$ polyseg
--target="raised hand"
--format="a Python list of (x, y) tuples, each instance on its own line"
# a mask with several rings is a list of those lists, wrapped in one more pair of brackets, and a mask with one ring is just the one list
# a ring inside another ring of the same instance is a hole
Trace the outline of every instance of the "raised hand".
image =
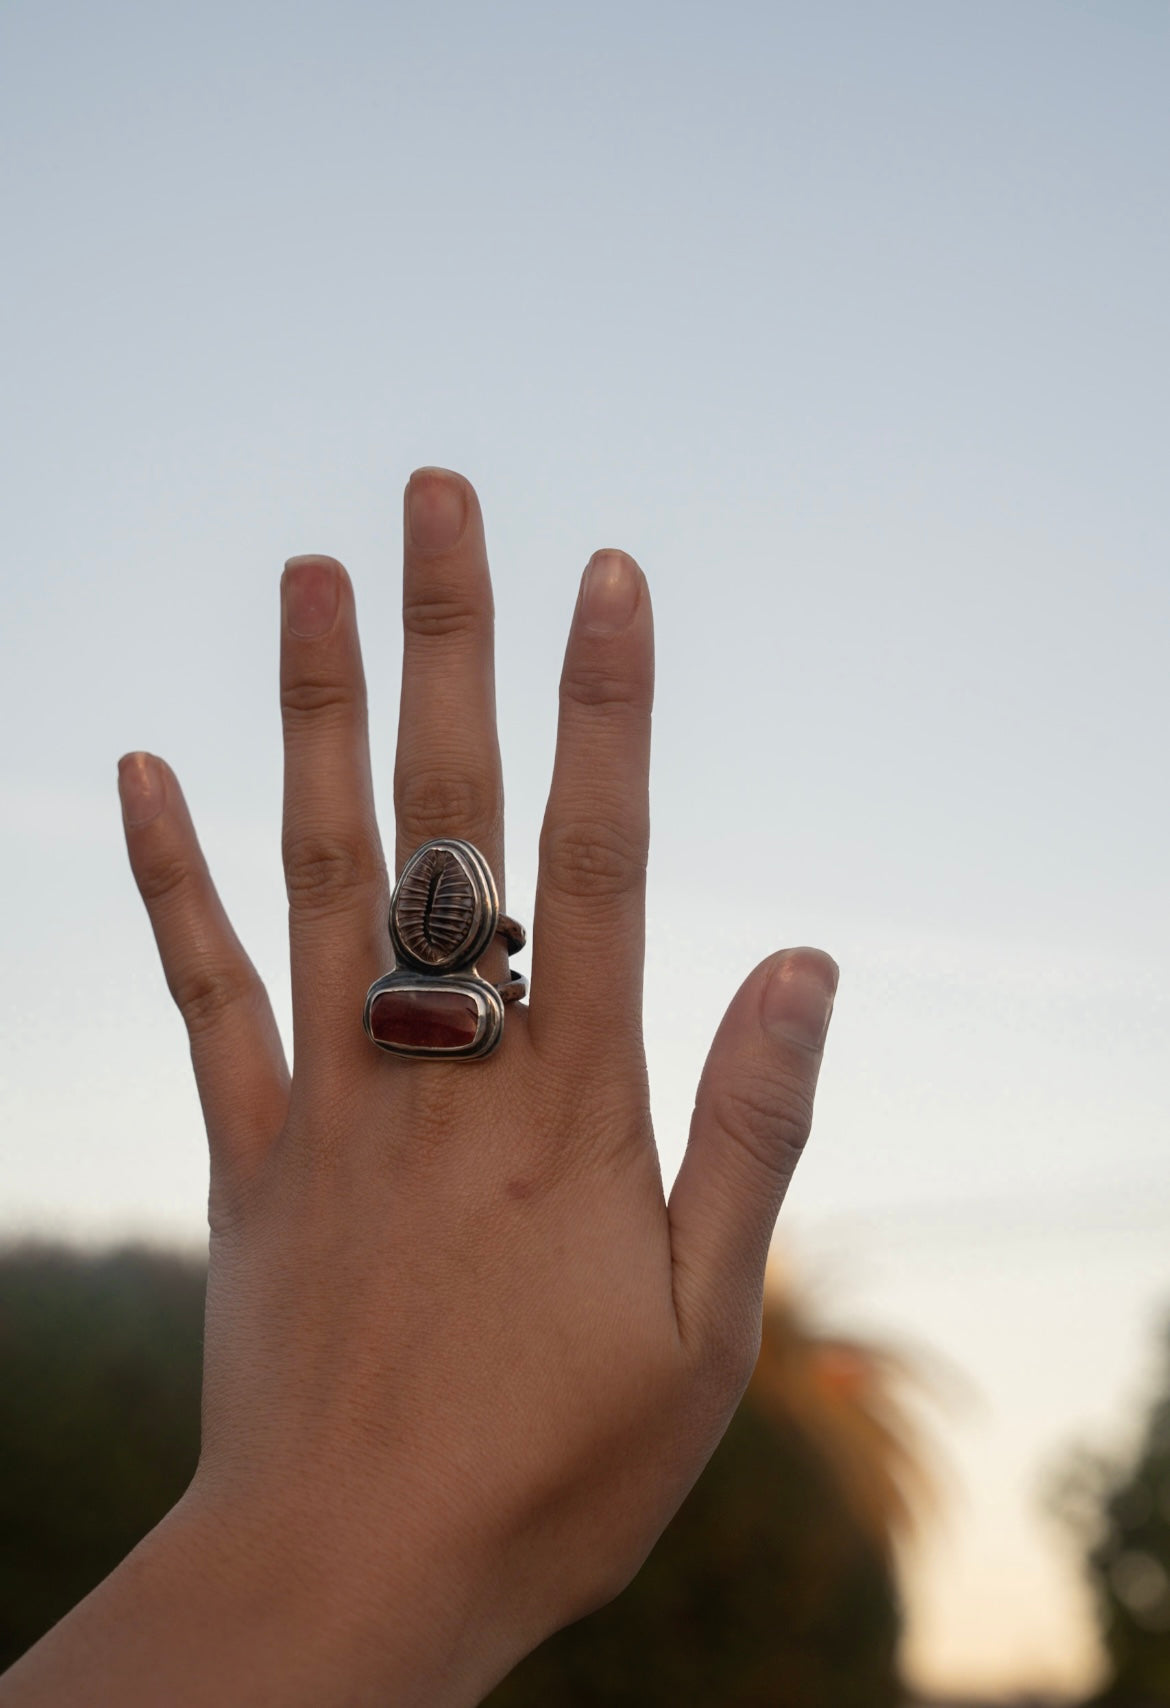
[[(135, 753), (120, 766), (127, 843), (170, 988), (186, 1022), (210, 1146), (210, 1254), (202, 1460), (188, 1496), (117, 1574), (12, 1673), (0, 1703), (471, 1703), (543, 1636), (615, 1595), (635, 1572), (712, 1451), (745, 1385), (758, 1349), (764, 1264), (775, 1217), (808, 1131), (837, 968), (818, 950), (786, 950), (756, 967), (729, 1006), (702, 1073), (684, 1165), (666, 1202), (650, 1123), (641, 1024), (652, 670), (651, 604), (642, 571), (622, 552), (602, 551), (586, 567), (565, 655), (553, 780), (541, 839), (529, 1002), (509, 1004), (499, 1047), (482, 1060), (409, 1059), (380, 1052), (361, 1027), (366, 988), (390, 968), (388, 875), (375, 820), (354, 593), (344, 568), (322, 556), (290, 561), (282, 583), (281, 696), (285, 735), (284, 858), (289, 902), (295, 1068), (290, 1076), (267, 996), (219, 904), (175, 775), (161, 760)], [(403, 683), (395, 776), (396, 870), (431, 837), (465, 838), (484, 854), (503, 897), (503, 790), (494, 712), (492, 599), (479, 503), (464, 478), (435, 468), (416, 472), (406, 490)], [(478, 962), (486, 979), (507, 979), (507, 954), (498, 940)], [(88, 1656), (84, 1693), (69, 1695), (79, 1653)]]

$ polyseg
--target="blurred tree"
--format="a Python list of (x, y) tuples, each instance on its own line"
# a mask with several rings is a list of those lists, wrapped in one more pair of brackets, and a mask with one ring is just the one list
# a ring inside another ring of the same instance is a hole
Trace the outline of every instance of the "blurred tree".
[(8, 1665), (111, 1570), (184, 1492), (197, 1463), (205, 1264), (134, 1248), (94, 1257), (57, 1247), (24, 1246), (0, 1253), (0, 1668)]
[(554, 1636), (523, 1663), (488, 1699), (488, 1708), (595, 1708), (885, 1708), (902, 1700), (895, 1660), (900, 1625), (894, 1567), (894, 1543), (924, 1487), (900, 1395), (907, 1372), (890, 1353), (814, 1334), (793, 1304), (773, 1294), (767, 1304), (760, 1360), (744, 1401), (708, 1466), (633, 1584), (610, 1606)]
[(1050, 1496), (1051, 1505), (1085, 1547), (1085, 1562), (1097, 1606), (1103, 1643), (1110, 1667), (1109, 1682), (1095, 1701), (1116, 1708), (1162, 1708), (1170, 1703), (1170, 1321), (1163, 1331), (1162, 1365), (1159, 1383), (1133, 1457), (1123, 1463), (1081, 1450), (1059, 1471)]
[[(743, 1404), (707, 1469), (631, 1588), (611, 1606), (550, 1639), (492, 1694), (491, 1707), (629, 1708), (886, 1708), (900, 1700), (894, 1658), (899, 1625), (893, 1550), (919, 1480), (899, 1397), (905, 1373), (895, 1359), (869, 1347), (815, 1335), (792, 1303), (770, 1298), (759, 1365)], [(204, 1264), (154, 1252), (130, 1249), (93, 1257), (58, 1248), (24, 1247), (0, 1255), (0, 1666), (7, 1665), (110, 1570), (181, 1495), (197, 1462)]]

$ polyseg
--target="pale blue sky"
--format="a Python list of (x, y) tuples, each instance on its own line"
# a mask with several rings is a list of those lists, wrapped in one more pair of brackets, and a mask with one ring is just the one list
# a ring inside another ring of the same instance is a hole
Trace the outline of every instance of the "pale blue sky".
[(395, 719), (400, 489), (416, 463), (458, 466), (480, 489), (496, 575), (512, 910), (529, 915), (561, 647), (581, 565), (598, 544), (625, 545), (650, 576), (660, 630), (647, 1028), (664, 1167), (675, 1168), (706, 1038), (742, 973), (782, 942), (820, 942), (844, 969), (816, 1135), (789, 1202), (788, 1242), (836, 1315), (939, 1348), (972, 1377), (981, 1405), (946, 1424), (967, 1491), (916, 1577), (914, 1655), (923, 1677), (1058, 1680), (1081, 1669), (1072, 1568), (1035, 1517), (1035, 1477), (1069, 1438), (1118, 1428), (1139, 1389), (1153, 1322), (1170, 1294), (1167, 713), (1170, 210), (1170, 7), (1147, 3), (695, 5), (53, 4), (0, 11), (5, 616), (0, 635), (5, 979), (0, 1018), (5, 1226), (199, 1236), (205, 1164), (184, 1049), (122, 854), (113, 763), (129, 747), (162, 751), (182, 776), (231, 912), (285, 1012), (275, 665), (277, 581), (286, 554), (320, 548), (344, 558), (358, 587), (386, 824)]

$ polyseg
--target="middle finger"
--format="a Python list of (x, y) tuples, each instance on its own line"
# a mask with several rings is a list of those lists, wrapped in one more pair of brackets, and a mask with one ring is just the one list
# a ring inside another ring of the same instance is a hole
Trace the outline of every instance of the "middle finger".
[[(469, 840), (485, 855), (504, 903), (503, 791), (495, 706), (492, 594), (480, 508), (473, 487), (459, 474), (439, 468), (422, 468), (412, 475), (405, 492), (403, 607), (404, 642), (401, 699), (394, 787), (396, 822), (396, 868), (399, 873), (417, 846), (434, 837), (451, 836)], [(480, 971), (490, 978), (502, 978), (506, 960), (498, 942), (481, 957)]]

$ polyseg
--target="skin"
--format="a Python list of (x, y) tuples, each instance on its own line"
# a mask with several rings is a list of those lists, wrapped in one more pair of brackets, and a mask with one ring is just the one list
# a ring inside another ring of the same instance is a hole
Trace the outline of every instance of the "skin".
[[(210, 1250), (201, 1461), (188, 1494), (120, 1567), (0, 1681), (0, 1706), (335, 1708), (473, 1704), (545, 1635), (610, 1599), (630, 1580), (714, 1449), (758, 1354), (765, 1259), (777, 1212), (808, 1131), (838, 969), (821, 951), (795, 948), (769, 957), (748, 976), (721, 1023), (700, 1081), (685, 1161), (667, 1202), (651, 1129), (641, 1027), (652, 663), (651, 603), (643, 573), (625, 553), (604, 551), (586, 568), (565, 654), (554, 774), (541, 840), (530, 1002), (509, 1006), (502, 1045), (485, 1061), (443, 1063), (389, 1057), (369, 1043), (359, 1021), (366, 987), (390, 965), (386, 923), (390, 884), (373, 810), (363, 677), (352, 587), (343, 567), (326, 557), (292, 559), (282, 581), (281, 695), (285, 743), (283, 850), (289, 902), (295, 1072), (290, 1073), (266, 993), (217, 899), (175, 773), (149, 754), (125, 756), (119, 779), (130, 860), (188, 1036), (210, 1144)], [(484, 851), (503, 890), (503, 799), (494, 707), (492, 601), (479, 501), (461, 475), (432, 468), (414, 473), (405, 492), (404, 663), (395, 786), (396, 868), (429, 836), (457, 834)], [(500, 979), (506, 964), (497, 944), (479, 970)]]

